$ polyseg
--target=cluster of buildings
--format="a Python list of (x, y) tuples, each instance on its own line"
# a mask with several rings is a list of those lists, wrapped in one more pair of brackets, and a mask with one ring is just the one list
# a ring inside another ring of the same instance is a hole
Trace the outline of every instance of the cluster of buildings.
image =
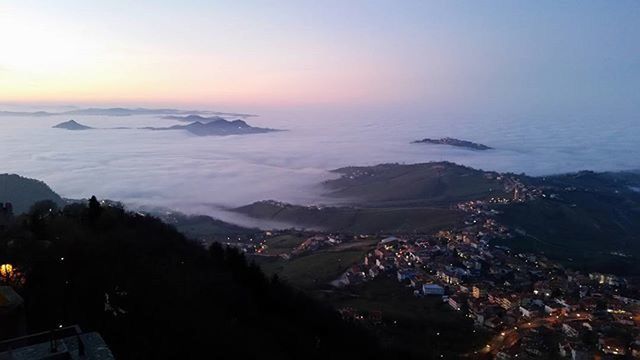
[[(417, 234), (389, 236), (383, 238), (358, 262), (350, 265), (331, 285), (338, 288), (347, 287), (369, 281), (381, 276), (394, 278), (411, 290), (416, 297), (439, 297), (447, 307), (474, 322), (475, 326), (491, 334), (491, 340), (468, 357), (495, 358), (499, 359), (558, 358), (577, 359), (640, 358), (640, 287), (632, 281), (612, 274), (578, 272), (538, 254), (519, 253), (495, 243), (505, 243), (512, 235), (512, 230), (495, 219), (498, 212), (494, 204), (506, 204), (556, 196), (546, 194), (539, 188), (526, 186), (515, 177), (496, 175), (504, 186), (506, 196), (464, 202), (455, 206), (467, 214), (462, 227), (443, 231), (431, 235)], [(344, 235), (313, 234), (289, 252), (277, 255), (286, 259), (310, 253), (353, 240)], [(260, 254), (269, 249), (268, 238), (275, 234), (268, 234), (252, 243), (249, 252)], [(341, 309), (345, 317), (359, 319), (366, 316), (351, 308)], [(373, 311), (367, 314), (367, 321), (382, 323), (382, 313)], [(363, 177), (368, 174), (351, 174)]]
[(336, 246), (352, 239), (352, 237), (342, 234), (319, 234), (307, 235), (305, 239), (298, 244), (284, 247), (279, 249), (273, 247), (273, 239), (283, 236), (291, 236), (298, 237), (302, 233), (295, 231), (286, 230), (278, 231), (273, 230), (253, 236), (248, 241), (242, 242), (227, 242), (226, 245), (238, 248), (244, 252), (253, 255), (277, 256), (285, 260), (311, 253), (324, 249)]
[[(331, 284), (335, 286), (347, 286), (374, 279), (379, 276), (391, 276), (411, 288), (416, 296), (440, 297), (447, 306), (474, 321), (475, 325), (493, 334), (491, 340), (472, 355), (503, 359), (552, 358), (591, 359), (596, 358), (640, 358), (640, 288), (621, 277), (603, 273), (585, 273), (571, 270), (540, 255), (513, 252), (508, 247), (491, 245), (492, 240), (510, 238), (510, 229), (498, 223), (493, 217), (496, 213), (488, 205), (492, 200), (467, 202), (457, 206), (469, 214), (464, 228), (440, 232), (430, 236), (421, 235), (385, 238), (358, 264), (351, 267)], [(504, 199), (499, 201), (525, 201), (540, 194), (523, 191), (521, 186), (514, 185), (514, 199)]]

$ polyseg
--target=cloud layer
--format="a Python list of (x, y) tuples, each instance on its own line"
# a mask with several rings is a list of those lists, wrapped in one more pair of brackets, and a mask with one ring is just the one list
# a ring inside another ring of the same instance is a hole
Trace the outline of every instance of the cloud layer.
[[(329, 202), (322, 195), (320, 182), (332, 176), (328, 170), (347, 165), (370, 165), (386, 162), (419, 162), (447, 160), (489, 170), (521, 172), (537, 175), (588, 169), (599, 170), (640, 169), (639, 145), (640, 127), (637, 121), (616, 121), (488, 120), (469, 117), (447, 118), (374, 114), (369, 116), (308, 114), (302, 112), (290, 117), (269, 115), (253, 118), (248, 122), (254, 126), (281, 128), (289, 131), (264, 134), (220, 137), (198, 137), (182, 131), (158, 132), (132, 129), (77, 132), (50, 128), (69, 117), (54, 116), (42, 118), (2, 117), (0, 127), (0, 172), (16, 173), (45, 181), (62, 196), (76, 198), (92, 196), (119, 200), (131, 205), (162, 206), (193, 213), (220, 214), (217, 208), (243, 205), (257, 200), (272, 199), (305, 204)], [(170, 126), (178, 122), (153, 116), (109, 117), (84, 116), (73, 119), (93, 127), (119, 127)], [(450, 136), (482, 143), (497, 149), (479, 152), (443, 146), (409, 143), (417, 138)]]

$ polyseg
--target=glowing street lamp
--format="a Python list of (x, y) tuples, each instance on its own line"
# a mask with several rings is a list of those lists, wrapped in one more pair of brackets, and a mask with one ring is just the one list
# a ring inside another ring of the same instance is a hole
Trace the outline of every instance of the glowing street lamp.
[(0, 265), (0, 277), (4, 279), (8, 279), (12, 277), (14, 273), (14, 269), (13, 265), (9, 264), (4, 264)]
[(23, 275), (14, 265), (7, 263), (0, 265), (0, 283), (4, 283), (13, 286), (19, 286), (24, 285), (25, 279)]

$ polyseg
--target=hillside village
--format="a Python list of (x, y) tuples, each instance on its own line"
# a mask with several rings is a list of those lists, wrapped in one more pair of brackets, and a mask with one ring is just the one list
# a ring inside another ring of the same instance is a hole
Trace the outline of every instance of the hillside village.
[[(342, 292), (357, 293), (364, 285), (383, 281), (394, 285), (392, 292), (403, 292), (412, 299), (439, 306), (429, 310), (468, 320), (475, 328), (483, 344), (464, 354), (471, 358), (524, 359), (531, 358), (561, 358), (582, 359), (605, 358), (640, 358), (640, 290), (637, 279), (599, 272), (579, 271), (542, 254), (514, 250), (508, 243), (518, 236), (533, 237), (521, 229), (508, 226), (499, 219), (505, 206), (523, 204), (546, 198), (558, 199), (557, 187), (535, 186), (523, 183), (517, 176), (489, 173), (482, 175), (500, 183), (503, 187), (497, 196), (460, 202), (450, 206), (464, 215), (459, 225), (432, 233), (408, 232), (364, 234), (299, 230), (255, 231), (248, 229), (226, 237), (226, 244), (240, 249), (272, 275), (296, 263), (299, 278), (286, 280), (307, 290), (319, 290), (326, 294)], [(191, 218), (168, 212), (162, 219), (168, 223), (198, 230), (198, 234), (217, 228), (216, 242), (223, 234), (238, 228), (207, 217)], [(337, 307), (343, 318), (375, 327), (387, 327), (392, 322), (385, 311), (346, 305)], [(16, 270), (5, 266), (0, 275), (2, 282), (20, 286), (25, 281)], [(0, 228), (14, 220), (12, 203), (0, 205)], [(120, 204), (104, 201), (100, 204), (107, 208), (120, 209)], [(206, 248), (212, 242), (210, 238), (198, 238)], [(612, 255), (629, 258), (624, 252), (611, 252)], [(136, 213), (137, 217), (146, 217), (145, 213)], [(312, 257), (316, 263), (304, 262)]]
[[(367, 252), (362, 259), (346, 267), (346, 271), (328, 284), (335, 288), (348, 288), (383, 277), (396, 279), (417, 297), (439, 298), (452, 310), (472, 319), (476, 327), (492, 334), (489, 342), (468, 355), (472, 357), (489, 357), (501, 359), (544, 358), (555, 357), (577, 359), (628, 357), (640, 358), (640, 290), (635, 284), (624, 278), (609, 274), (580, 272), (568, 268), (541, 255), (516, 252), (506, 246), (494, 245), (493, 240), (509, 240), (516, 231), (498, 222), (495, 217), (499, 212), (494, 205), (529, 201), (540, 197), (555, 196), (535, 187), (527, 187), (514, 178), (503, 179), (506, 192), (513, 194), (511, 198), (492, 198), (485, 201), (469, 201), (458, 204), (457, 208), (466, 214), (464, 226), (427, 235), (391, 234), (380, 239), (372, 250)], [(344, 235), (315, 233), (289, 252), (277, 254), (281, 259), (286, 260), (374, 235), (357, 235), (354, 239)], [(343, 316), (357, 320), (378, 323), (384, 315), (377, 312), (365, 314), (351, 308), (342, 308)], [(267, 233), (257, 246), (244, 247), (246, 252), (262, 255), (269, 247), (269, 237), (275, 234)]]

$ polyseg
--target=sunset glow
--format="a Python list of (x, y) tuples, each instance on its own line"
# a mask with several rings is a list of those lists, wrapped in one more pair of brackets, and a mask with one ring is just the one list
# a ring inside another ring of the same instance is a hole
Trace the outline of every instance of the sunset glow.
[(39, 1), (16, 2), (0, 8), (0, 82), (0, 100), (9, 103), (181, 104), (243, 107), (320, 106), (380, 106), (390, 108), (419, 106), (444, 111), (478, 111), (511, 112), (536, 111), (565, 112), (594, 107), (593, 99), (602, 99), (598, 110), (628, 112), (634, 105), (629, 88), (640, 79), (637, 50), (632, 45), (640, 14), (620, 4), (594, 2), (572, 6), (551, 1), (541, 4), (489, 2), (469, 12), (469, 4), (440, 2), (332, 1), (319, 3), (306, 1), (269, 3), (257, 0), (239, 3), (173, 2), (137, 2), (113, 1), (86, 3), (73, 0), (62, 0), (54, 5)]

